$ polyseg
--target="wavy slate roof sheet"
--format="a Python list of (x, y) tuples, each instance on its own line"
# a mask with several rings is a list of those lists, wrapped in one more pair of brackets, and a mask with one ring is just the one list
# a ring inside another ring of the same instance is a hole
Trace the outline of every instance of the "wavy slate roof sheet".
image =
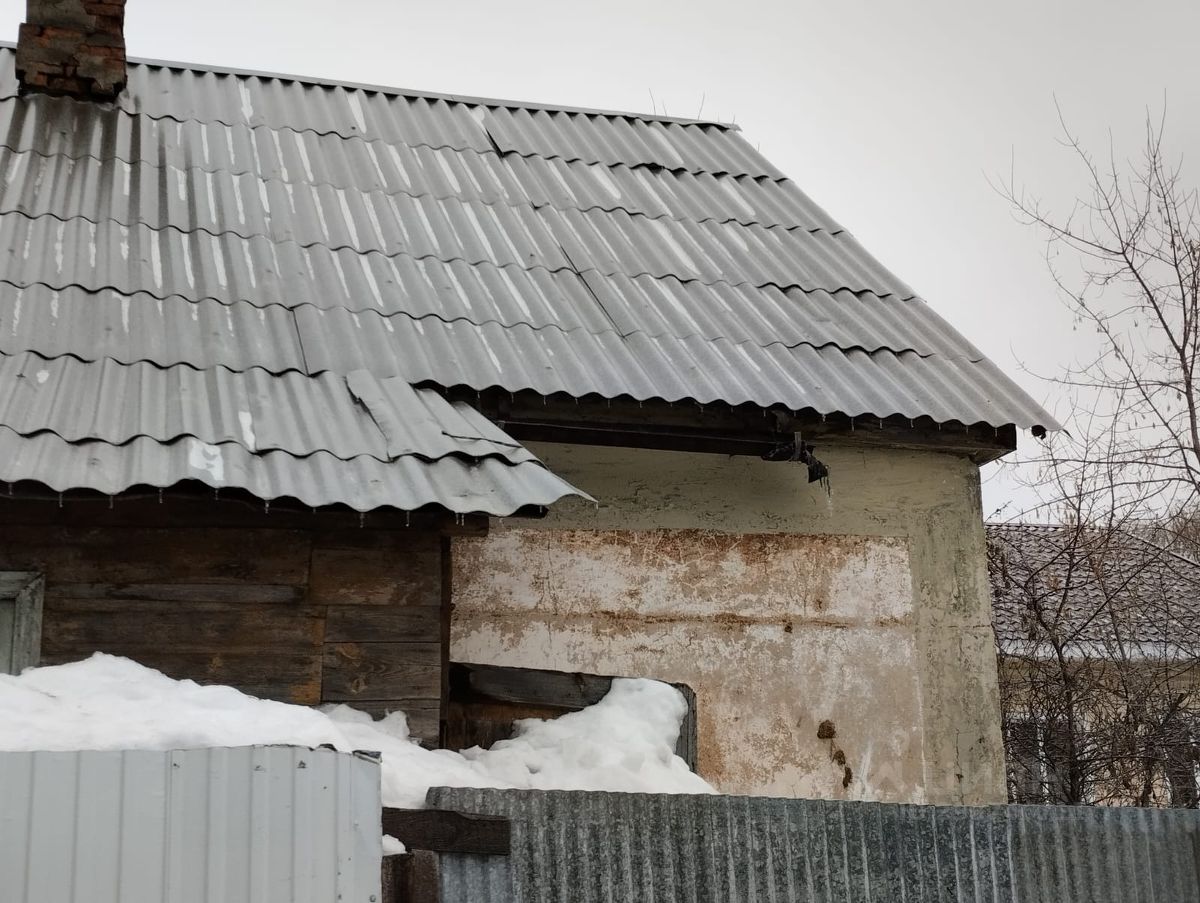
[(1108, 657), (1123, 653), (1159, 658), (1195, 655), (1195, 639), (1200, 629), (1200, 563), (1129, 530), (1108, 530), (1083, 526), (1022, 524), (986, 524), (993, 603), (993, 621), (1001, 648), (1010, 655), (1050, 655), (1049, 639), (1064, 642), (1071, 651)]
[[(32, 475), (102, 489), (191, 477), (220, 482), (191, 450), (212, 448), (245, 489), (364, 508), (437, 502), (457, 511), (509, 512), (523, 493), (536, 505), (571, 491), (478, 415), (409, 384), (805, 408), (857, 416), (929, 416), (939, 421), (1054, 426), (1051, 418), (730, 127), (720, 124), (442, 96), (158, 63), (131, 63), (128, 88), (113, 106), (18, 94), (12, 48), (0, 48), (0, 390), (0, 445), (11, 451), (0, 480)], [(419, 411), (421, 427), (406, 437), (403, 418)], [(489, 475), (511, 482), (489, 490), (481, 481)]]
[(361, 369), (342, 375), (273, 374), (259, 367), (237, 372), (218, 365), (201, 371), (186, 364), (163, 368), (149, 363), (123, 364), (108, 358), (86, 363), (68, 355), (49, 359), (27, 352), (0, 358), (0, 481), (34, 480), (56, 491), (85, 488), (113, 495), (139, 485), (166, 487), (187, 480), (246, 490), (263, 499), (292, 498), (314, 507), (341, 503), (361, 511), (388, 506), (410, 511), (432, 503), (460, 513), (481, 512), (504, 515), (530, 505), (546, 506), (568, 494), (582, 494), (548, 471), (535, 457), (466, 403), (449, 403), (432, 389), (415, 389), (401, 378), (379, 379)]

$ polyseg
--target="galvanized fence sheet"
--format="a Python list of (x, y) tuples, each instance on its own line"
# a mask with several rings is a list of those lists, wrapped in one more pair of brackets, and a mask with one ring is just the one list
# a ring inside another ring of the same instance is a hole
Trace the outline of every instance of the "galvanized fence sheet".
[(1193, 903), (1200, 900), (1200, 811), (1015, 806), (951, 807), (717, 796), (679, 796), (599, 793), (434, 789), (429, 796), (431, 805), (512, 818), (512, 856), (443, 855), (442, 860), (443, 903), (641, 903), (844, 903)]

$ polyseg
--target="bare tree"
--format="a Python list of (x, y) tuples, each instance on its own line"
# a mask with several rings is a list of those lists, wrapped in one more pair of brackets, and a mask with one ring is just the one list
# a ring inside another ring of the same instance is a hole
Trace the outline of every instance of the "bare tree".
[(1064, 143), (1079, 161), (1088, 183), (1085, 195), (1066, 216), (1057, 217), (1007, 184), (1002, 191), (1022, 217), (1045, 232), (1050, 271), (1075, 321), (1097, 336), (1094, 351), (1052, 380), (1073, 405), (1067, 432), (1049, 438), (1025, 468), (1041, 502), (1028, 515), (1056, 526), (993, 529), (989, 547), (1010, 789), (1018, 801), (1197, 805), (1195, 737), (1200, 733), (1200, 557), (1200, 368), (1200, 220), (1197, 196), (1164, 153), (1162, 123), (1148, 122), (1140, 158), (1122, 163), (1111, 149), (1103, 163), (1087, 151), (1063, 123)]
[[(1062, 296), (1077, 322), (1097, 334), (1098, 350), (1053, 380), (1072, 398), (1077, 414), (1052, 454), (1038, 463), (1055, 468), (1055, 482), (1066, 479), (1076, 487), (1071, 497), (1094, 492), (1103, 504), (1173, 513), (1196, 507), (1200, 497), (1200, 212), (1196, 190), (1183, 183), (1179, 167), (1165, 157), (1162, 123), (1148, 121), (1140, 160), (1120, 162), (1111, 150), (1104, 164), (1086, 150), (1063, 122), (1064, 142), (1080, 163), (1088, 183), (1085, 195), (1066, 216), (1057, 216), (1007, 183), (1001, 190), (1023, 218), (1046, 232), (1048, 265)], [(1049, 506), (1064, 501), (1050, 497)]]
[(1196, 731), (1200, 716), (1200, 566), (1133, 531), (1116, 526), (1072, 522), (1052, 526), (1016, 525), (989, 529), (989, 567), (994, 591), (999, 673), (1011, 795), (1014, 800), (1069, 803), (1197, 806)]

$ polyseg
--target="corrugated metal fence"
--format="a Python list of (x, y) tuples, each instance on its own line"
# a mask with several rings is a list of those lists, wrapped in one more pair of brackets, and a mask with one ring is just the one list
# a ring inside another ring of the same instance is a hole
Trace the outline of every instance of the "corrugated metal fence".
[(512, 856), (443, 855), (441, 865), (443, 903), (592, 903), (777, 903), (909, 902), (913, 903), (1195, 903), (1200, 900), (1200, 811), (1013, 806), (976, 808), (735, 797), (440, 789), (430, 791), (429, 805), (512, 818)]
[(168, 751), (0, 752), (0, 903), (372, 903), (380, 898), (380, 844), (379, 761), (359, 755), (289, 747), (243, 747)]

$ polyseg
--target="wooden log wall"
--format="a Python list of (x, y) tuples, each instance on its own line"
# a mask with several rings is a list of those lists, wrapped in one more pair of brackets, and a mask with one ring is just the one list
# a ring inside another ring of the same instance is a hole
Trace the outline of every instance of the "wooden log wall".
[(100, 651), (129, 657), (174, 677), (232, 685), (253, 695), (304, 704), (343, 702), (379, 715), (398, 708), (408, 713), (412, 735), (437, 744), (445, 694), (448, 641), (448, 587), (442, 586), (450, 544), (436, 529), (290, 528), (304, 519), (275, 518), (282, 525), (211, 526), (111, 524), (63, 523), (6, 523), (20, 507), (0, 504), (0, 570), (39, 571), (45, 575), (41, 663), (67, 663)]

